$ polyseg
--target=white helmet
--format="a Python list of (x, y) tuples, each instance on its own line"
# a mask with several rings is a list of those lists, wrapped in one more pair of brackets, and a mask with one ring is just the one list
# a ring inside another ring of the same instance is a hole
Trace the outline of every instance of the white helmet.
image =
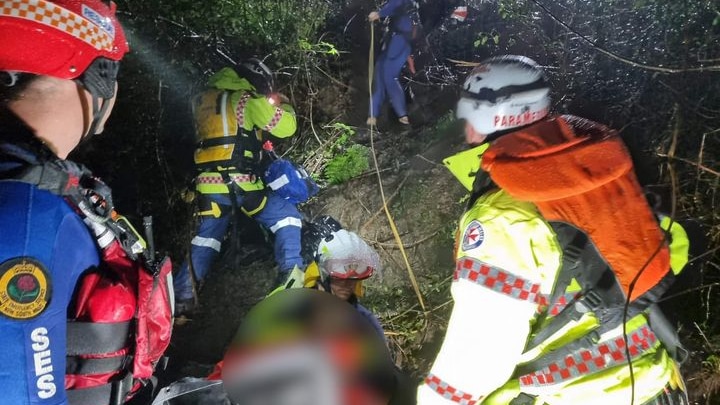
[(373, 249), (361, 238), (356, 234), (342, 229), (333, 233), (331, 238), (327, 238), (321, 241), (318, 247), (318, 253), (319, 259), (318, 264), (321, 272), (324, 279), (330, 277), (342, 279), (354, 279), (361, 280), (372, 276), (374, 272), (379, 270), (380, 266), (380, 261), (378, 253)]
[(524, 126), (537, 121), (548, 115), (550, 104), (549, 94), (550, 90), (546, 77), (541, 67), (531, 59), (521, 56), (507, 55), (487, 59), (474, 68), (465, 81), (457, 109), (457, 118), (466, 119), (479, 134), (490, 135), (496, 132)]

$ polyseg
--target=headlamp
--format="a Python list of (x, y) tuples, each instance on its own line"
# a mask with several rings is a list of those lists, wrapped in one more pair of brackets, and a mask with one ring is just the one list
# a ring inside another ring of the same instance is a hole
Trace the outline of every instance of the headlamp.
[(268, 95), (267, 94), (267, 99), (270, 104), (274, 106), (278, 106), (280, 103), (280, 95), (277, 93), (272, 93)]

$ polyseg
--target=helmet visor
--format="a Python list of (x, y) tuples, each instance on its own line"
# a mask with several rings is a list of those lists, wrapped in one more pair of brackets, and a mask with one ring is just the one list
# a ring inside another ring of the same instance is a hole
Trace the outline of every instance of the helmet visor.
[(356, 262), (349, 262), (345, 260), (329, 260), (324, 264), (331, 278), (344, 279), (352, 279), (361, 280), (366, 279), (372, 276), (375, 270), (373, 266), (367, 264)]

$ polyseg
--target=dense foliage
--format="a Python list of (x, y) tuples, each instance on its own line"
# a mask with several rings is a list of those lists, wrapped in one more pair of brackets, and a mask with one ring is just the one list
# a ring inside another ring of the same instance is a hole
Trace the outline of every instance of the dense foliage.
[[(531, 56), (547, 67), (554, 87), (555, 111), (575, 113), (618, 128), (635, 155), (641, 182), (656, 196), (657, 208), (689, 226), (696, 242), (690, 269), (682, 278), (666, 303), (695, 353), (689, 364), (696, 394), (709, 402), (720, 385), (720, 319), (717, 315), (717, 287), (720, 283), (720, 194), (720, 6), (714, 0), (468, 0), (469, 18), (461, 23), (447, 18), (457, 0), (424, 1), (421, 11), (428, 41), (418, 52), (418, 74), (405, 77), (420, 101), (446, 87), (455, 87), (469, 67), (455, 61), (475, 62), (490, 55), (513, 53)], [(76, 158), (86, 162), (114, 187), (119, 208), (132, 216), (156, 214), (158, 246), (171, 252), (180, 262), (193, 227), (190, 186), (194, 133), (188, 102), (212, 72), (243, 57), (258, 55), (279, 73), (278, 81), (297, 109), (301, 128), (297, 137), (279, 149), (307, 166), (314, 176), (338, 183), (363, 171), (367, 150), (356, 145), (355, 130), (346, 124), (364, 122), (367, 79), (368, 28), (363, 18), (375, 5), (371, 1), (317, 0), (118, 0), (118, 5), (133, 50), (122, 66), (120, 96), (105, 137), (84, 148)], [(398, 337), (398, 353), (420, 374), (428, 364), (410, 359), (419, 353), (429, 321), (442, 326), (443, 318), (421, 319), (409, 290), (391, 289), (385, 304), (399, 314), (385, 319)], [(411, 121), (419, 122), (413, 114), (432, 114), (423, 121), (445, 125), (449, 104), (430, 103), (411, 107)], [(437, 276), (421, 288), (431, 301), (446, 307), (448, 278)]]

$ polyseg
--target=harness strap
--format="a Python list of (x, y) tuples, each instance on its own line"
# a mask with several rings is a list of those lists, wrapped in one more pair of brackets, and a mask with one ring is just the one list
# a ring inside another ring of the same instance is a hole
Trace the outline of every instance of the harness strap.
[(196, 147), (201, 149), (213, 147), (217, 146), (234, 145), (236, 142), (236, 134), (226, 136), (211, 138), (202, 140), (196, 143)]
[(11, 177), (7, 180), (13, 180), (37, 185), (38, 188), (45, 190), (57, 195), (66, 195), (68, 191), (67, 185), (71, 182), (78, 184), (79, 180), (76, 178), (71, 179), (70, 174), (64, 171), (54, 169), (46, 165), (35, 165), (28, 167), (26, 166), (14, 173), (6, 173)]
[(120, 380), (90, 388), (72, 389), (65, 392), (70, 405), (83, 405), (87, 404), (100, 405), (122, 405), (133, 386), (133, 378), (131, 373), (126, 373), (126, 375)]
[(127, 340), (130, 335), (130, 330), (132, 321), (109, 323), (100, 323), (86, 322), (68, 321), (67, 326), (67, 356), (73, 356), (95, 354), (112, 353), (127, 348), (128, 344)]
[[(531, 368), (537, 370), (519, 376), (520, 387), (539, 387), (551, 385), (592, 373), (627, 362), (625, 340), (622, 335), (601, 344), (592, 343), (592, 339), (587, 336), (575, 342), (582, 343), (583, 349), (559, 359), (554, 358), (539, 370), (535, 369), (538, 365), (534, 361)], [(649, 326), (646, 324), (628, 334), (627, 345), (631, 359), (636, 358), (654, 347), (658, 339)], [(528, 366), (521, 366), (516, 369), (516, 375), (527, 371)]]
[[(566, 297), (566, 290), (574, 278), (581, 285), (581, 292), (556, 314), (550, 314), (552, 308), (540, 318), (541, 329), (527, 342), (526, 352), (538, 346), (572, 321), (576, 321), (589, 312), (594, 313), (600, 325), (585, 335), (517, 367), (514, 374), (520, 381), (521, 386), (540, 386), (552, 384), (627, 362), (626, 349), (627, 344), (631, 360), (655, 346), (658, 341), (674, 352), (680, 352), (682, 348), (673, 333), (657, 307), (653, 309), (652, 305), (671, 281), (671, 277), (666, 277), (655, 287), (626, 307), (625, 297), (613, 272), (604, 260), (590, 239), (581, 231), (569, 224), (551, 221), (564, 255), (562, 265), (550, 303), (557, 305)], [(622, 322), (648, 312), (657, 314), (626, 337), (620, 336), (604, 343), (598, 343), (601, 335), (619, 326)], [(550, 315), (555, 315), (551, 320), (544, 321)]]
[[(594, 312), (600, 324), (600, 331), (606, 331), (614, 328), (622, 321), (624, 306), (624, 297), (613, 272), (600, 255), (591, 240), (581, 231), (570, 224), (559, 222), (551, 222), (563, 252), (563, 260), (550, 303), (552, 305), (558, 302), (565, 293), (567, 288), (574, 278), (581, 285), (581, 291), (578, 297), (570, 302), (550, 320), (546, 322), (547, 313), (542, 316), (538, 323), (542, 328), (527, 342), (526, 351), (532, 349), (548, 339), (570, 322), (579, 320), (586, 312)], [(645, 308), (638, 304), (631, 306), (631, 310), (636, 313)]]
[(132, 358), (131, 356), (123, 355), (118, 356), (102, 358), (83, 358), (72, 356), (66, 357), (66, 369), (65, 373), (68, 375), (85, 375), (106, 374), (125, 369)]

